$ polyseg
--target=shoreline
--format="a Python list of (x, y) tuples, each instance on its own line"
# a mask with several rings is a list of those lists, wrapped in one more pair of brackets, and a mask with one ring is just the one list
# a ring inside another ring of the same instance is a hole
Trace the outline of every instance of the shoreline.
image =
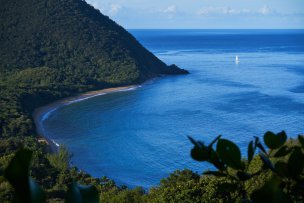
[(46, 141), (48, 146), (51, 153), (57, 152), (60, 146), (61, 145), (57, 143), (45, 134), (43, 126), (43, 121), (48, 118), (49, 115), (60, 108), (75, 103), (80, 102), (84, 100), (103, 95), (110, 93), (114, 93), (116, 92), (133, 90), (141, 86), (139, 85), (128, 85), (130, 86), (125, 86), (109, 88), (98, 90), (85, 92), (78, 95), (60, 99), (44, 106), (39, 107), (35, 109), (32, 115), (33, 117), (36, 128), (36, 131), (38, 135), (38, 139), (44, 139), (45, 141), (41, 140), (44, 142)]

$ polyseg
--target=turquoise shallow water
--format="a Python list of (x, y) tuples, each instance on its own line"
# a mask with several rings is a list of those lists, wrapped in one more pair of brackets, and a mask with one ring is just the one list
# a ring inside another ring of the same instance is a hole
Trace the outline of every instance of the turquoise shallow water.
[[(190, 71), (190, 75), (162, 77), (149, 82), (134, 90), (108, 94), (86, 100), (63, 107), (51, 113), (42, 123), (46, 134), (57, 142), (66, 145), (73, 154), (72, 163), (81, 169), (97, 177), (106, 176), (113, 179), (120, 184), (124, 184), (131, 187), (140, 186), (147, 188), (158, 184), (160, 179), (167, 176), (173, 170), (188, 168), (198, 172), (208, 169), (211, 165), (194, 162), (190, 157), (189, 153), (192, 146), (187, 139), (187, 134), (209, 143), (216, 135), (221, 134), (226, 138), (231, 139), (241, 146), (244, 157), (248, 143), (253, 136), (262, 136), (265, 131), (270, 130), (277, 132), (283, 130), (293, 137), (304, 131), (304, 32), (297, 30), (252, 31), (236, 30), (232, 31), (226, 30), (130, 30), (140, 42), (168, 64), (174, 63)], [(239, 55), (240, 63), (235, 65), (235, 55)]]

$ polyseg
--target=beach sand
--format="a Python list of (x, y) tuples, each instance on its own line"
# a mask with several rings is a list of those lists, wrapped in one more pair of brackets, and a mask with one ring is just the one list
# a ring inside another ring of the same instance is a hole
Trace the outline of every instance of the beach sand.
[(62, 99), (49, 104), (38, 108), (34, 110), (33, 116), (36, 127), (36, 130), (39, 137), (46, 140), (48, 144), (50, 152), (54, 152), (58, 151), (60, 145), (53, 140), (44, 133), (43, 124), (43, 120), (45, 120), (49, 115), (49, 114), (62, 107), (73, 103), (83, 101), (83, 100), (102, 95), (115, 92), (132, 90), (140, 86), (138, 85), (132, 85), (128, 86), (118, 87), (113, 88), (109, 88), (95, 91), (91, 91), (81, 94)]

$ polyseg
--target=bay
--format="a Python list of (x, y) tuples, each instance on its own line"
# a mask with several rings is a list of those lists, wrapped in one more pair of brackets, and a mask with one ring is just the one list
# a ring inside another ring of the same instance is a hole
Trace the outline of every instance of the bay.
[[(147, 189), (158, 184), (161, 179), (168, 176), (173, 171), (187, 168), (200, 173), (207, 169), (212, 169), (209, 164), (195, 162), (190, 157), (190, 152), (192, 145), (187, 138), (188, 135), (208, 143), (217, 135), (222, 134), (224, 138), (231, 139), (241, 147), (242, 155), (246, 157), (246, 149), (249, 141), (255, 136), (262, 137), (267, 130), (277, 132), (284, 130), (293, 138), (304, 131), (304, 30), (129, 30), (133, 35), (147, 48), (165, 62), (169, 64), (173, 63), (190, 71), (189, 75), (162, 77), (148, 82), (133, 90), (117, 92), (96, 97), (60, 108), (50, 114), (42, 123), (46, 135), (60, 144), (65, 145), (73, 153), (72, 164), (96, 177), (106, 176), (114, 180), (119, 184), (131, 187), (141, 186)], [(241, 62), (236, 65), (235, 60), (236, 54)]]

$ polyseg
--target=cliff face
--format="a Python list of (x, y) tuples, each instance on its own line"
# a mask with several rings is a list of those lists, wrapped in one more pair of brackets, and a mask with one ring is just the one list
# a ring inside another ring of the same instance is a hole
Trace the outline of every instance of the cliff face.
[(82, 0), (0, 0), (0, 69), (7, 71), (15, 70), (22, 71), (28, 68), (34, 69), (44, 67), (51, 69), (50, 73), (55, 77), (59, 74), (61, 79), (58, 82), (64, 81), (83, 85), (118, 84), (129, 84), (143, 81), (161, 74), (184, 74), (188, 72), (175, 66), (168, 66), (161, 61), (146, 49), (130, 34), (126, 30)]

